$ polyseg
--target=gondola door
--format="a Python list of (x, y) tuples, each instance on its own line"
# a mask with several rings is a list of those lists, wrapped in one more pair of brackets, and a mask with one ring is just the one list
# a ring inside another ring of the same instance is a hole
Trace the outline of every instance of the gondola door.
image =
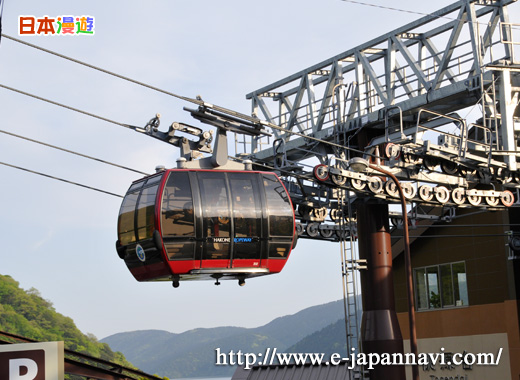
[(230, 268), (232, 237), (232, 228), (230, 195), (225, 172), (211, 171), (202, 171), (197, 173), (202, 209), (202, 247), (201, 268)]
[(228, 178), (232, 201), (233, 225), (232, 268), (258, 268), (262, 266), (261, 258), (262, 250), (262, 245), (265, 245), (261, 238), (263, 236), (262, 232), (266, 228), (262, 228), (262, 224), (265, 219), (263, 215), (261, 194), (260, 189), (259, 174), (248, 172), (231, 172), (227, 174)]

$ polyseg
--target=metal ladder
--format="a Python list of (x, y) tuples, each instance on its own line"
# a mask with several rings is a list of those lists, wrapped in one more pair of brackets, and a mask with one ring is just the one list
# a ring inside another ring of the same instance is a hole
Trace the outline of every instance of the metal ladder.
[[(347, 355), (354, 353), (356, 354), (362, 351), (360, 336), (360, 318), (359, 314), (360, 306), (361, 287), (359, 275), (359, 270), (366, 269), (366, 265), (360, 262), (356, 243), (357, 235), (356, 227), (353, 221), (353, 215), (351, 207), (351, 199), (348, 191), (342, 190), (338, 192), (338, 208), (343, 215), (338, 224), (341, 232), (339, 237), (342, 271), (343, 297), (344, 302), (345, 322), (347, 350)], [(350, 379), (368, 379), (368, 375), (360, 368), (356, 368), (350, 372)]]
[(499, 113), (496, 107), (497, 100), (496, 83), (497, 79), (494, 73), (492, 74), (490, 79), (486, 81), (483, 75), (481, 75), (481, 91), (482, 95), (481, 99), (481, 103), (483, 119), (483, 125), (493, 132), (489, 139), (491, 139), (490, 143), (494, 145), (493, 149), (498, 149), (498, 140), (496, 134), (499, 123), (498, 116)]

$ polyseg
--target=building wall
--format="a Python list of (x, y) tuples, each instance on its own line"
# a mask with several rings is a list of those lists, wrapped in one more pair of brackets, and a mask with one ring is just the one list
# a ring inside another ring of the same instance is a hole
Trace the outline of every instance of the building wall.
[[(467, 351), (478, 349), (487, 353), (485, 346), (503, 346), (508, 362), (501, 360), (502, 366), (509, 367), (512, 379), (520, 379), (520, 352), (519, 305), (516, 291), (518, 280), (515, 281), (515, 262), (508, 260), (509, 249), (507, 245), (508, 239), (504, 232), (509, 230), (509, 213), (505, 211), (472, 214), (456, 219), (446, 226), (430, 228), (424, 235), (429, 238), (418, 238), (411, 246), (412, 268), (462, 261), (466, 262), (466, 272), (469, 306), (416, 311), (416, 326), (419, 348), (430, 349), (432, 343), (453, 346), (457, 342), (468, 347)], [(409, 339), (408, 309), (403, 254), (399, 254), (393, 261), (394, 271), (394, 285), (396, 296), (396, 308), (401, 329), (404, 339)], [(422, 371), (421, 378), (434, 380), (440, 373)], [(484, 378), (490, 374), (484, 375), (474, 371), (467, 371), (468, 379)], [(503, 378), (504, 372), (497, 373), (493, 378)], [(468, 225), (481, 225), (482, 227), (468, 227)], [(410, 235), (414, 236), (414, 230), (410, 229)]]
[[(428, 352), (437, 353), (443, 346), (447, 351), (458, 352), (465, 350), (472, 353), (496, 353), (498, 348), (502, 348), (503, 350), (499, 368), (494, 368), (493, 377), (478, 377), (480, 371), (492, 371), (494, 367), (482, 368), (475, 366), (469, 371), (465, 371), (469, 379), (489, 378), (504, 379), (520, 379), (520, 334), (517, 310), (519, 304), (515, 299), (498, 303), (457, 308), (445, 310), (416, 313), (416, 327), (418, 340), (419, 352)], [(408, 313), (398, 313), (399, 324), (405, 341), (409, 339), (409, 326)], [(423, 378), (431, 380), (430, 375), (435, 372), (420, 370)], [(512, 375), (505, 377), (501, 376), (509, 370)], [(405, 350), (409, 350), (409, 344), (405, 343)]]
[[(511, 279), (508, 275), (508, 267), (511, 263), (507, 259), (509, 250), (506, 246), (508, 240), (504, 233), (507, 228), (503, 226), (487, 227), (490, 224), (507, 225), (509, 221), (507, 212), (490, 212), (470, 215), (457, 219), (443, 227), (432, 227), (411, 245), (412, 264), (413, 268), (460, 261), (465, 261), (466, 265), (469, 305), (478, 305), (499, 302), (509, 299), (516, 299), (515, 295), (510, 288)], [(396, 308), (397, 312), (407, 311), (406, 285), (404, 270), (404, 259), (402, 253), (393, 260), (394, 272), (394, 285), (396, 293)], [(485, 227), (465, 227), (468, 225), (484, 225)], [(414, 230), (410, 228), (410, 235), (414, 236)]]

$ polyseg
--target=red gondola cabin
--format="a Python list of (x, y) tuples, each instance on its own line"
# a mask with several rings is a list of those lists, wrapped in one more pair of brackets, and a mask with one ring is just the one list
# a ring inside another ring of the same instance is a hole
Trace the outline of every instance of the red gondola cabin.
[(124, 199), (119, 213), (117, 251), (137, 281), (153, 281), (170, 280), (176, 288), (181, 280), (215, 279), (217, 284), (220, 278), (238, 278), (240, 286), (244, 284), (245, 278), (281, 272), (288, 258), (295, 239), (295, 225), (294, 214), (290, 198), (283, 184), (274, 173), (251, 171), (238, 171), (169, 169), (134, 182), (129, 189)]

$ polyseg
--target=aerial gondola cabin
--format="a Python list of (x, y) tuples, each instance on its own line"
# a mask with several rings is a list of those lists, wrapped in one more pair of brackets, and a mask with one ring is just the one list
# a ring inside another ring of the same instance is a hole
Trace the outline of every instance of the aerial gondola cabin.
[(246, 278), (281, 272), (295, 243), (295, 223), (293, 207), (286, 189), (278, 177), (271, 172), (180, 169), (168, 169), (134, 182), (125, 196), (119, 213), (117, 251), (137, 281), (153, 281), (170, 280), (176, 288), (181, 280), (215, 279), (218, 285), (220, 279), (238, 279), (241, 286)]

